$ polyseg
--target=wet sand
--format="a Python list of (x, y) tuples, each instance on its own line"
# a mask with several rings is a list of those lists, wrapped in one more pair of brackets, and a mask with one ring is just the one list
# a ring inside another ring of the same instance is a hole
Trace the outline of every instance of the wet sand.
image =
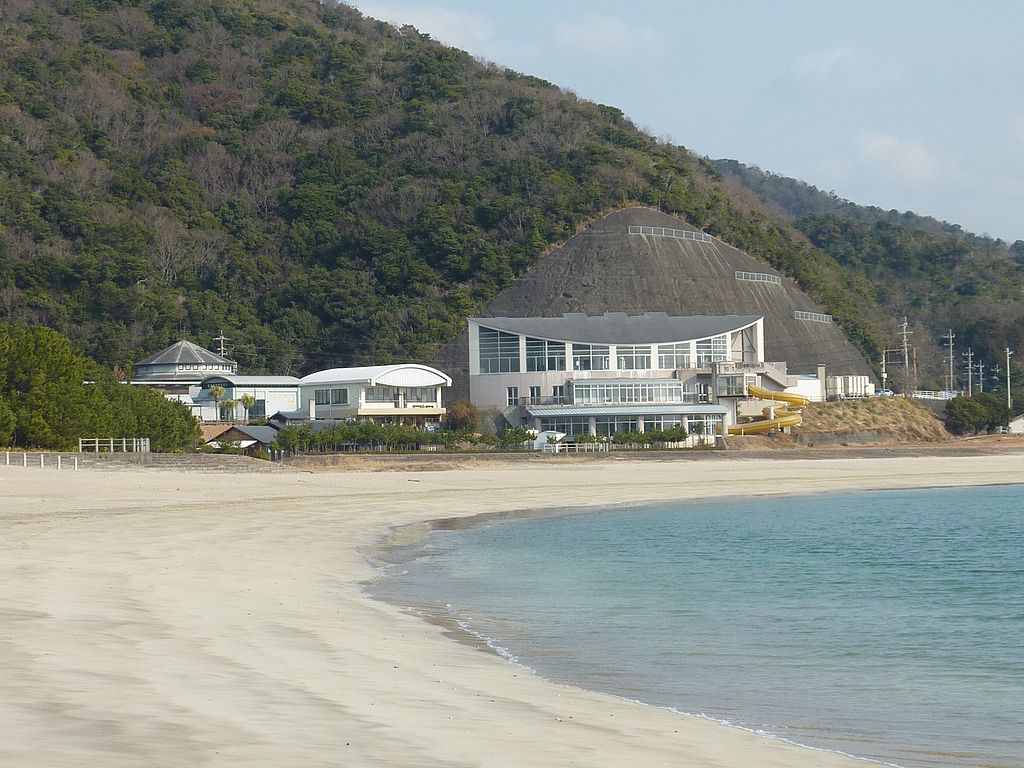
[(0, 765), (9, 766), (714, 766), (854, 766), (857, 761), (764, 738), (751, 733), (539, 680), (494, 656), (451, 641), (440, 628), (364, 595), (360, 585), (376, 573), (366, 556), (391, 528), (435, 519), (565, 506), (594, 506), (688, 498), (843, 490), (1024, 482), (1024, 454), (989, 456), (772, 461), (767, 459), (543, 465), (422, 472), (245, 475), (83, 471), (0, 467), (0, 664)]

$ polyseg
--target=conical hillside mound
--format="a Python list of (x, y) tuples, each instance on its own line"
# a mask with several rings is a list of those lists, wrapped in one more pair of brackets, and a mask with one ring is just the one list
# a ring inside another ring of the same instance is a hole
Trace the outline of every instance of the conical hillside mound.
[[(787, 362), (789, 373), (813, 373), (820, 362), (826, 365), (830, 374), (871, 374), (862, 354), (849, 342), (838, 326), (795, 316), (799, 312), (820, 314), (824, 311), (787, 278), (765, 264), (715, 238), (708, 237), (683, 221), (653, 209), (637, 207), (621, 210), (605, 216), (555, 250), (494, 299), (479, 315), (484, 316), (559, 316), (564, 312), (583, 312), (592, 315), (614, 310), (634, 314), (662, 311), (672, 315), (764, 314), (766, 360)], [(467, 337), (465, 332), (441, 349), (433, 363), (453, 377), (453, 398), (463, 397), (468, 392)], [(737, 279), (737, 272), (746, 273), (747, 279)]]

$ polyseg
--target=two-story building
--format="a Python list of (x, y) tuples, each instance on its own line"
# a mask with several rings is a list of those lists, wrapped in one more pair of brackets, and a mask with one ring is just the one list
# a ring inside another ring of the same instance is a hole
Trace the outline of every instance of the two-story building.
[(556, 317), (511, 318), (507, 317), (473, 318), (469, 319), (470, 399), (478, 407), (500, 411), (507, 423), (574, 435), (585, 434), (607, 436), (619, 432), (640, 432), (682, 425), (691, 435), (718, 435), (736, 420), (736, 401), (747, 396), (747, 385), (756, 383), (778, 391), (791, 384), (783, 365), (765, 363), (763, 320), (762, 316), (669, 316), (664, 313), (646, 313), (637, 317), (615, 312), (596, 316), (575, 313)]
[(419, 427), (429, 427), (440, 422), (446, 412), (442, 402), (442, 388), (451, 386), (451, 379), (444, 373), (428, 366), (415, 364), (393, 364), (377, 366), (350, 368), (338, 368), (315, 372), (304, 377), (298, 381), (299, 407), (312, 420), (337, 420), (370, 418), (376, 421), (396, 423)]

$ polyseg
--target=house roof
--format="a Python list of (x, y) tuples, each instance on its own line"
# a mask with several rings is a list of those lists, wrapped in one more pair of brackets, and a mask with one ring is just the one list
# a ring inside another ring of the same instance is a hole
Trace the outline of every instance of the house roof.
[(136, 366), (171, 364), (203, 364), (236, 365), (235, 361), (226, 358), (186, 340), (181, 340), (141, 361)]
[(291, 376), (276, 376), (221, 374), (206, 376), (202, 381), (203, 386), (221, 383), (241, 387), (296, 387), (299, 382), (298, 378)]
[(239, 433), (251, 439), (263, 444), (268, 445), (274, 443), (277, 435), (277, 430), (272, 427), (266, 426), (258, 426), (232, 425), (219, 432), (211, 437), (204, 436), (206, 442), (233, 442), (233, 433)]
[(268, 420), (273, 420), (277, 421), (281, 420), (290, 421), (309, 421), (309, 415), (302, 411), (278, 411), (270, 416)]
[(559, 317), (531, 317), (527, 318), (493, 317), (471, 318), (471, 322), (496, 330), (547, 339), (600, 344), (627, 344), (664, 343), (706, 338), (749, 326), (763, 317), (758, 315), (692, 316), (670, 316), (663, 312), (647, 312), (642, 315), (632, 316), (619, 312), (609, 312), (602, 315), (591, 316), (581, 313), (566, 313)]
[(321, 384), (366, 384), (370, 386), (384, 385), (395, 386), (451, 386), (451, 378), (439, 370), (424, 365), (414, 364), (393, 364), (388, 365), (348, 368), (335, 368), (316, 372), (308, 375), (299, 380), (300, 385)]

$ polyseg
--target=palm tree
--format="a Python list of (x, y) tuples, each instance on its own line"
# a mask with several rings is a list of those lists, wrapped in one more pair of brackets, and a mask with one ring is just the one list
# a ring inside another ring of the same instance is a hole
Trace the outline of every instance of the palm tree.
[(239, 401), (243, 408), (245, 413), (245, 422), (248, 423), (250, 409), (256, 404), (257, 400), (254, 395), (247, 393), (240, 396)]
[(220, 420), (220, 400), (225, 395), (226, 391), (224, 387), (220, 385), (213, 385), (208, 388), (208, 392), (215, 402), (216, 416), (217, 420)]

